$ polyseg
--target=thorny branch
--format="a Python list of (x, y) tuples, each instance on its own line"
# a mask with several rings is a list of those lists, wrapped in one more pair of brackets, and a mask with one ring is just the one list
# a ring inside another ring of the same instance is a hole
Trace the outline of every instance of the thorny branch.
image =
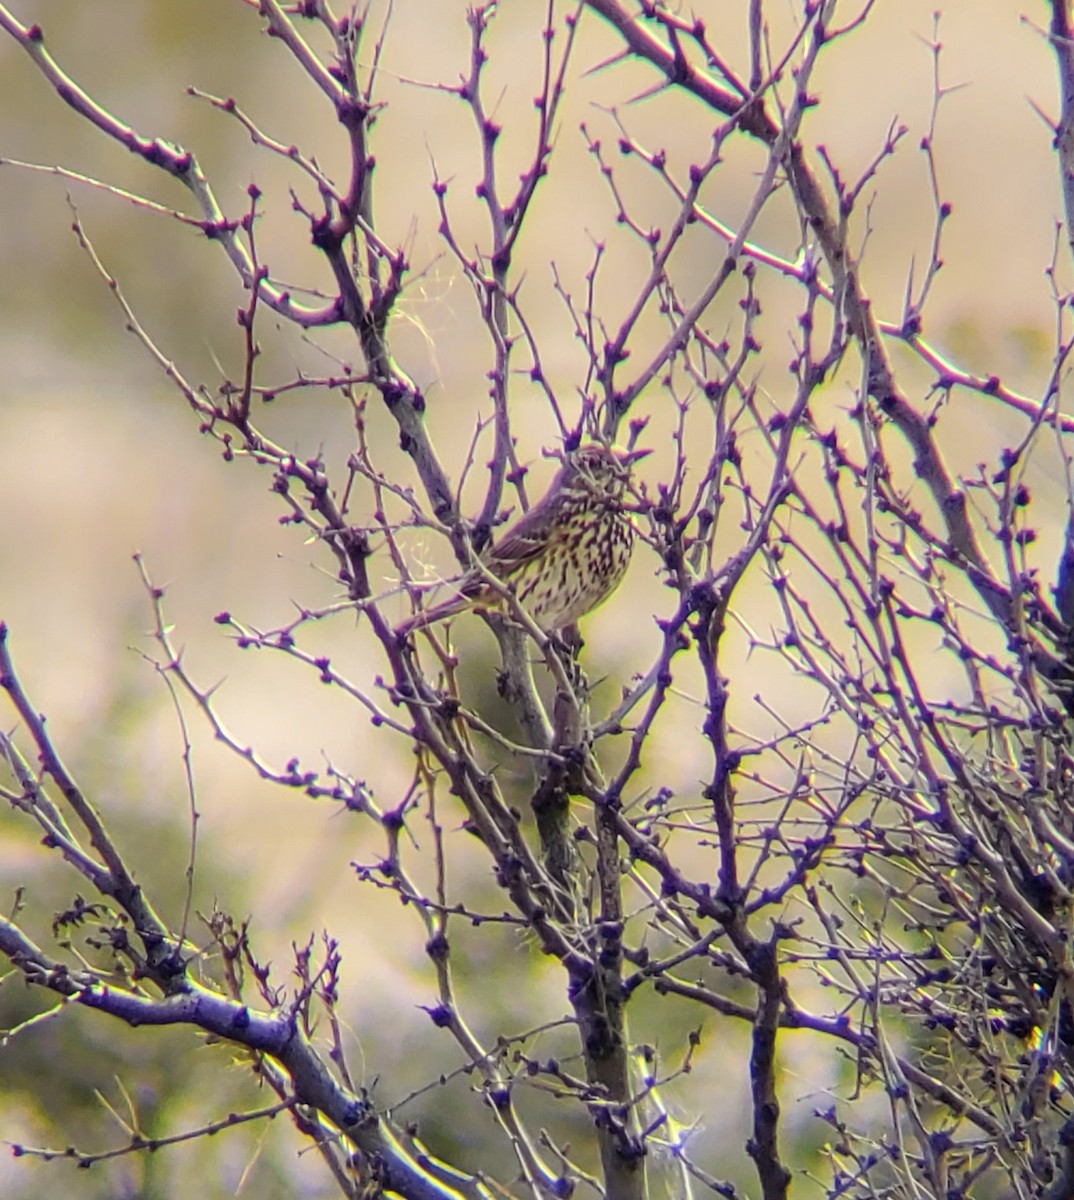
[[(225, 454), (268, 469), (285, 518), (328, 549), (344, 597), (267, 629), (223, 611), (216, 620), (241, 649), (274, 652), (362, 716), (379, 739), (414, 750), (407, 789), (387, 801), (342, 765), (277, 764), (230, 730), (176, 647), (148, 572), (157, 671), (260, 778), (340, 807), (378, 839), (379, 855), (354, 865), (358, 884), (395, 895), (418, 919), (436, 999), (425, 1011), (462, 1058), (448, 1078), (468, 1077), (510, 1154), (516, 1189), (431, 1156), (395, 1109), (366, 1093), (347, 1065), (340, 954), (333, 939), (297, 943), (292, 994), (256, 958), (247, 927), (214, 912), (208, 948), (168, 926), (64, 760), (17, 674), (0, 624), (0, 678), (21, 730), (0, 736), (4, 800), (95, 893), (56, 918), (55, 931), (92, 927), (83, 947), (41, 948), (13, 915), (0, 921), (0, 951), (31, 985), (134, 1026), (188, 1025), (246, 1050), (253, 1071), (287, 1110), (347, 1196), (569, 1196), (580, 1186), (618, 1200), (651, 1196), (669, 1165), (679, 1187), (739, 1194), (704, 1165), (726, 1152), (720, 1133), (674, 1117), (711, 1030), (745, 1029), (750, 1050), (735, 1087), (749, 1112), (745, 1148), (765, 1200), (784, 1200), (802, 1157), (783, 1123), (782, 1042), (792, 1033), (842, 1055), (850, 1085), (823, 1083), (837, 1098), (814, 1115), (830, 1132), (827, 1194), (966, 1195), (980, 1182), (1056, 1199), (1070, 1195), (1074, 1020), (1068, 949), (1074, 857), (1069, 736), (1074, 560), (1069, 533), (1049, 601), (1038, 579), (1026, 467), (1044, 439), (1074, 429), (1058, 405), (1072, 341), (1053, 263), (1056, 345), (1038, 400), (955, 364), (924, 335), (948, 217), (934, 136), (943, 114), (939, 31), (932, 36), (933, 103), (923, 141), (934, 218), (923, 279), (908, 278), (900, 320), (881, 321), (862, 281), (870, 194), (906, 130), (893, 121), (854, 180), (810, 134), (815, 66), (870, 20), (870, 1), (838, 27), (834, 0), (809, 0), (781, 45), (751, 0), (740, 63), (721, 51), (703, 23), (655, 3), (545, 3), (523, 170), (510, 185), (503, 143), (516, 135), (491, 98), (498, 6), (470, 9), (466, 68), (431, 90), (468, 108), (479, 154), (474, 187), (486, 234), (474, 250), (462, 233), (464, 199), (432, 168), (435, 218), (487, 336), (488, 403), (466, 417), (469, 445), (453, 487), (429, 428), (423, 391), (394, 356), (392, 322), (412, 273), (407, 254), (378, 231), (375, 138), (393, 7), (369, 47), (371, 10), (245, 0), (334, 117), (348, 166), (342, 184), (227, 98), (202, 96), (317, 193), (294, 206), (335, 285), (325, 303), (300, 303), (271, 272), (256, 184), (241, 217), (227, 217), (194, 154), (113, 116), (56, 63), (41, 31), (0, 7), (0, 25), (76, 115), (188, 190), (197, 212), (186, 215), (85, 176), (87, 184), (196, 228), (223, 248), (245, 294), (238, 318), (241, 370), (213, 386), (189, 382), (141, 322), (75, 214), (74, 231), (119, 305), (127, 326)], [(672, 597), (653, 625), (654, 655), (610, 701), (575, 629), (552, 637), (509, 592), (489, 622), (500, 650), (495, 703), (478, 693), (451, 631), (408, 641), (395, 634), (395, 609), (427, 586), (418, 538), (443, 539), (461, 568), (475, 570), (502, 522), (505, 487), (528, 507), (520, 377), (546, 410), (546, 450), (629, 427), (631, 443), (663, 432), (672, 454), (632, 487), (629, 506), (643, 549)], [(644, 63), (660, 98), (711, 114), (693, 167), (635, 137), (626, 107), (598, 119), (619, 139), (614, 163), (589, 113), (582, 133), (624, 239), (646, 263), (630, 294), (606, 286), (614, 251), (596, 238), (588, 271), (554, 261), (551, 288), (577, 341), (582, 384), (567, 400), (532, 293), (524, 239), (550, 188), (588, 12), (617, 47), (604, 70)], [(507, 1038), (474, 1012), (463, 938), (484, 926), (521, 935), (527, 961), (541, 958), (567, 1006)], [(338, 478), (325, 454), (294, 451), (261, 430), (259, 402), (315, 391), (344, 403), (356, 444)], [(938, 400), (961, 388), (1026, 418), (1025, 436), (971, 476), (951, 467)], [(362, 360), (322, 376), (265, 382), (261, 356), (271, 314), (304, 330), (346, 327)], [(773, 280), (797, 293), (790, 389), (770, 397), (760, 385), (762, 308)], [(1061, 80), (1056, 142), (1070, 245), (1073, 66), (1067, 6), (1053, 2), (1049, 34)], [(647, 1002), (668, 1013), (670, 999), (691, 1007), (681, 1069), (659, 1078)], [(764, 154), (734, 227), (717, 212), (729, 149), (747, 140)], [(356, 613), (371, 659), (351, 668), (308, 646), (311, 629)], [(532, 1096), (570, 1102), (590, 1142), (579, 1152), (526, 1118)], [(368, 398), (385, 409), (422, 486), (416, 492), (368, 433)], [(795, 257), (764, 246), (761, 220), (788, 199), (801, 240)], [(895, 366), (898, 343), (937, 373), (932, 396), (920, 403)], [(644, 169), (674, 206), (662, 229), (648, 220), (632, 169)], [(485, 454), (490, 476), (474, 519), (462, 517), (463, 483)], [(763, 659), (781, 670), (785, 695), (762, 694), (744, 666)], [(861, 1129), (850, 1100), (880, 1093), (889, 1123)], [(700, 232), (712, 265), (700, 285), (679, 268)], [(926, 659), (940, 651), (958, 665), (958, 687), (939, 691)], [(854, 399), (835, 421), (828, 389), (839, 379)], [(377, 595), (369, 564), (383, 560), (398, 579)], [(672, 761), (696, 730), (708, 760)], [(479, 855), (493, 899), (461, 867)], [(122, 970), (97, 967), (86, 951), (106, 949)], [(220, 966), (222, 986), (196, 972), (203, 958)], [(206, 1135), (245, 1122), (206, 1122)]]

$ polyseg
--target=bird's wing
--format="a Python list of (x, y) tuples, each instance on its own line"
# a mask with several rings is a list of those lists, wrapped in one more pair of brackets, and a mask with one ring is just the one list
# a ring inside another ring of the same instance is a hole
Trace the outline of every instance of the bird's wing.
[(476, 566), (467, 571), (461, 578), (455, 581), (458, 589), (458, 597), (473, 599), (481, 596), (488, 589), (488, 576), (489, 572), (505, 583), (514, 572), (539, 555), (542, 543), (538, 538), (527, 533), (525, 529), (518, 527), (507, 535), (502, 543), (484, 551), (480, 557), (481, 566)]
[(494, 545), (488, 555), (488, 567), (498, 575), (507, 575), (533, 561), (548, 548), (550, 537), (554, 533), (555, 523), (549, 520), (549, 514), (544, 506), (538, 505), (525, 514), (513, 528), (509, 530), (502, 540)]
[(511, 533), (500, 543), (493, 548), (489, 555), (489, 567), (497, 574), (502, 570), (511, 571), (534, 560), (547, 544), (547, 539), (532, 535), (523, 530), (516, 530)]
[(502, 539), (494, 544), (484, 557), (488, 567), (497, 575), (504, 578), (539, 557), (549, 544), (549, 539), (554, 536), (561, 511), (562, 500), (560, 494), (564, 473), (562, 469), (551, 484), (547, 493), (507, 531)]

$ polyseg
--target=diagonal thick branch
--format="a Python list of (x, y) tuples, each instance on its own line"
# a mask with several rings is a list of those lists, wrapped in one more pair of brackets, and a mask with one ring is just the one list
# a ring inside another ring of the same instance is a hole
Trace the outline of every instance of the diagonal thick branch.
[[(439, 1178), (442, 1166), (408, 1145), (409, 1138), (392, 1128), (365, 1099), (350, 1092), (337, 1081), (289, 1012), (268, 1015), (185, 978), (181, 990), (160, 1000), (97, 981), (90, 973), (73, 971), (44, 953), (16, 924), (0, 916), (0, 951), (29, 982), (91, 1009), (119, 1019), (133, 1027), (187, 1025), (273, 1058), (288, 1072), (297, 1102), (314, 1109), (356, 1144), (371, 1161), (377, 1163), (385, 1184), (408, 1200), (447, 1200), (459, 1194)], [(465, 1180), (477, 1196), (493, 1196), (477, 1179), (454, 1171), (454, 1180)]]

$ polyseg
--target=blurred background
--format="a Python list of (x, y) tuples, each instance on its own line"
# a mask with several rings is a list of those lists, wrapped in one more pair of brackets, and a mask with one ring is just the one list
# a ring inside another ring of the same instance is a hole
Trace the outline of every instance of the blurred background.
[[(397, 802), (413, 768), (407, 743), (373, 736), (365, 713), (293, 662), (239, 649), (212, 616), (225, 609), (247, 624), (271, 628), (338, 597), (331, 558), (288, 525), (268, 473), (223, 457), (134, 337), (100, 276), (72, 235), (70, 202), (148, 333), (192, 385), (210, 388), (242, 371), (242, 339), (234, 315), (247, 299), (222, 251), (185, 226), (93, 188), (5, 162), (0, 174), (0, 605), (21, 676), (61, 751), (139, 869), (164, 889), (157, 902), (171, 921), (181, 912), (191, 827), (176, 714), (147, 657), (152, 612), (131, 556), (142, 553), (192, 676), (208, 689), (233, 735), (278, 768), (293, 756), (315, 770), (329, 761), (363, 779), (386, 805)], [(1069, 279), (1051, 134), (1031, 105), (1055, 110), (1054, 62), (1039, 28), (1045, 5), (952, 4), (939, 21), (941, 102), (934, 137), (941, 198), (952, 205), (925, 334), (962, 365), (1036, 396), (1046, 388), (1057, 321), (1046, 270), (1059, 250), (1060, 280)], [(419, 922), (388, 895), (358, 887), (349, 863), (376, 861), (378, 840), (354, 817), (263, 783), (190, 714), (200, 822), (195, 907), (252, 915), (256, 949), (286, 983), (290, 946), (326, 928), (341, 941), (353, 1067), (390, 1102), (459, 1065), (459, 1054), (419, 1007), (436, 1001)], [(187, 87), (231, 98), (269, 135), (314, 157), (331, 176), (345, 170), (346, 146), (328, 106), (239, 0), (149, 4), (141, 0), (14, 0), (16, 18), (40, 23), (53, 56), (97, 101), (141, 133), (193, 149), (229, 217), (245, 213), (252, 182), (264, 193), (258, 248), (276, 278), (327, 290), (331, 282), (288, 192), (317, 207), (310, 183)], [(433, 174), (450, 183), (446, 202), (463, 252), (488, 242), (484, 211), (475, 197), (481, 150), (469, 109), (449, 91), (469, 69), (470, 41), (463, 0), (398, 0), (383, 53), (375, 138), (378, 231), (387, 242), (406, 246), (415, 275), (392, 331), (395, 358), (427, 393), (430, 425), (445, 465), (457, 480), (478, 415), (486, 413), (491, 348), (472, 292), (439, 236)], [(590, 15), (582, 23), (551, 169), (517, 254), (522, 301), (541, 348), (543, 368), (574, 416), (586, 365), (549, 265), (576, 298), (602, 243), (599, 303), (614, 328), (647, 271), (646, 254), (616, 223), (616, 206), (579, 129), (600, 140), (640, 223), (666, 226), (675, 211), (648, 171), (616, 153), (616, 120), (678, 170), (709, 155), (713, 118), (698, 104), (650, 91), (654, 78), (638, 66), (600, 66), (619, 45)], [(898, 153), (880, 168), (866, 226), (865, 283), (883, 319), (898, 320), (910, 270), (927, 265), (935, 213), (921, 141), (934, 117), (934, 0), (877, 6), (860, 29), (822, 56), (804, 136), (853, 181), (879, 151), (893, 121), (909, 127)], [(266, 1100), (219, 1045), (192, 1051), (189, 1030), (145, 1036), (75, 1012), (24, 1030), (0, 1052), (0, 1138), (35, 1145), (100, 1150), (123, 1137), (92, 1089), (123, 1110), (125, 1088), (153, 1133), (172, 1132)], [(276, 1126), (81, 1171), (0, 1155), (3, 1196), (180, 1196), (196, 1169), (213, 1197), (255, 1187), (260, 1197), (335, 1195), (332, 1183), (283, 1131)], [(190, 212), (187, 194), (75, 116), (11, 40), (0, 36), (0, 159), (65, 167)], [(538, 6), (503, 3), (490, 35), (485, 103), (504, 130), (498, 149), (505, 190), (531, 158), (542, 51)], [(491, 939), (474, 940), (466, 997), (486, 1034), (565, 1010), (561, 984), (507, 934)], [(652, 617), (668, 608), (654, 559), (638, 553), (629, 586), (585, 624), (591, 673), (620, 683), (648, 666), (657, 643)], [(353, 413), (338, 398), (314, 392), (283, 395), (255, 417), (276, 442), (339, 466), (354, 446)], [(0, 813), (0, 904), (25, 885), (29, 905), (50, 913), (71, 903), (73, 886), (26, 823)], [(301, 333), (262, 315), (262, 382), (330, 371), (358, 354), (343, 330)], [(512, 386), (521, 457), (532, 465), (531, 498), (544, 490), (558, 433), (540, 393), (521, 375)], [(402, 1110), (445, 1155), (459, 1142), (491, 1139), (493, 1164), (511, 1170), (490, 1125), (461, 1128), (454, 1082)], [(762, 278), (762, 388), (783, 389), (798, 295)], [(978, 397), (958, 401), (957, 466), (991, 458), (1024, 424)], [(764, 157), (734, 143), (704, 197), (711, 212), (734, 227), (749, 203)], [(1032, 481), (1043, 522), (1036, 551), (1045, 578), (1054, 572), (1067, 492), (1054, 458), (1043, 456)], [(348, 614), (314, 632), (311, 644), (366, 680), (382, 666)], [(702, 14), (729, 62), (744, 64), (745, 0)], [(793, 259), (801, 236), (791, 208), (774, 204), (764, 214), (753, 239)], [(379, 466), (414, 484), (391, 422), (372, 402), (367, 419)], [(669, 463), (671, 415), (654, 393), (644, 476), (653, 487)], [(673, 788), (691, 787), (707, 768), (670, 739), (655, 767)], [(791, 1042), (787, 1108), (816, 1105), (817, 1063), (797, 1063)], [(0, 988), (0, 1029), (38, 1009), (11, 979)], [(740, 1120), (724, 1112), (705, 1131), (717, 1161), (724, 1138), (742, 1160)], [(708, 1071), (741, 1046), (734, 1028), (701, 1054)], [(927, 390), (931, 374), (897, 353), (904, 388)], [(771, 4), (774, 45), (782, 45), (796, 6)], [(764, 664), (742, 659), (752, 693), (765, 691)], [(686, 271), (702, 285), (713, 260), (702, 255)], [(447, 570), (442, 546), (413, 546)], [(476, 506), (485, 477), (476, 470), (466, 494)], [(461, 632), (490, 655), (487, 632)]]

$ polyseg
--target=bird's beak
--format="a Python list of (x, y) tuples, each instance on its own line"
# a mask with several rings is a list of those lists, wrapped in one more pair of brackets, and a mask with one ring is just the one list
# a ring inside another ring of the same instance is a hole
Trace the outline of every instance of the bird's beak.
[(650, 449), (635, 449), (621, 454), (621, 460), (625, 465), (630, 466), (653, 453)]

